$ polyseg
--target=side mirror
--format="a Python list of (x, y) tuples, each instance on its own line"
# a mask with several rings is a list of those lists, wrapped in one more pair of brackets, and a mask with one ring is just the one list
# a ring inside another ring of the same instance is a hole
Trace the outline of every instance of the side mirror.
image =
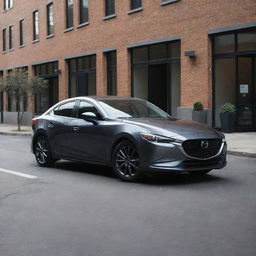
[(93, 122), (91, 123), (96, 124), (98, 119), (96, 115), (97, 114), (95, 114), (92, 112), (85, 112), (81, 114), (82, 119), (83, 119), (88, 122)]

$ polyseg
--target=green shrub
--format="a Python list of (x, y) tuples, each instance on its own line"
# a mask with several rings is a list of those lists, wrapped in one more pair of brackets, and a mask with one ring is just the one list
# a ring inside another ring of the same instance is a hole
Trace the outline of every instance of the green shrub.
[(234, 105), (230, 103), (227, 103), (223, 104), (220, 108), (220, 112), (222, 113), (227, 112), (231, 112), (232, 113), (236, 111), (236, 109), (235, 105)]
[(204, 109), (203, 104), (199, 101), (198, 101), (194, 103), (193, 107), (193, 111), (202, 111)]

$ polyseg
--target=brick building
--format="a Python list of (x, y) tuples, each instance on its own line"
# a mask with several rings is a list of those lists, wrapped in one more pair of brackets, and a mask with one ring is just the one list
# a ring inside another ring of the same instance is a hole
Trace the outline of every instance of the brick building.
[[(0, 0), (2, 10), (0, 16), (2, 51), (0, 55), (0, 76), (16, 68), (26, 68), (31, 75), (36, 74), (49, 80), (49, 88), (36, 97), (24, 99), (22, 104), (26, 111), (25, 119), (29, 120), (33, 113), (41, 113), (56, 102), (69, 97), (84, 95), (108, 95), (131, 96), (147, 99), (179, 118), (192, 119), (192, 106), (195, 101), (201, 101), (207, 110), (207, 123), (219, 128), (219, 108), (223, 103), (230, 102), (237, 106), (236, 117), (236, 126), (239, 131), (256, 130), (256, 0), (250, 0), (146, 0), (14, 0)], [(5, 122), (13, 122), (15, 118), (16, 102), (5, 93), (0, 96), (1, 119)]]

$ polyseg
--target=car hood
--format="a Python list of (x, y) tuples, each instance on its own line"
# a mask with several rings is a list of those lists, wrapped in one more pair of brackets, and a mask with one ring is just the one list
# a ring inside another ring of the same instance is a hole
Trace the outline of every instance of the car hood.
[(130, 118), (121, 120), (126, 123), (133, 124), (142, 128), (142, 133), (145, 129), (149, 132), (160, 135), (164, 136), (171, 137), (182, 140), (189, 139), (195, 139), (208, 138), (206, 139), (215, 138), (219, 138), (222, 136), (216, 130), (204, 124), (189, 120), (167, 119), (158, 119), (136, 118)]

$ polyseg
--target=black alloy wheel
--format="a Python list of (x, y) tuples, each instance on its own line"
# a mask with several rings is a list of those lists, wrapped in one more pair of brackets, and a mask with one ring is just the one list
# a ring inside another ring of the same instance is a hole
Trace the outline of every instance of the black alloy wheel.
[(128, 141), (124, 141), (120, 143), (119, 143), (115, 149), (114, 150), (112, 157), (112, 162), (113, 168), (118, 177), (125, 181), (134, 181), (138, 180), (141, 176), (141, 174), (139, 166), (139, 156), (136, 148), (134, 144)]
[(36, 160), (40, 166), (47, 167), (45, 166), (50, 166), (54, 161), (52, 157), (50, 148), (48, 140), (45, 136), (39, 136), (36, 140), (36, 141), (34, 145), (34, 151)]

